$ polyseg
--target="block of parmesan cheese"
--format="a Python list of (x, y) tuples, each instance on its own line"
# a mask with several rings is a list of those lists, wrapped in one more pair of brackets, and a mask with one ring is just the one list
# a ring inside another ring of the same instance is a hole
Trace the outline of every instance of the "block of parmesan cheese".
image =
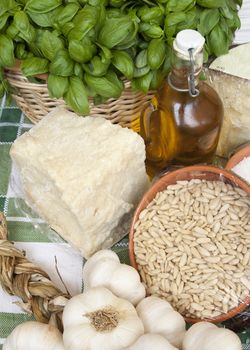
[(250, 141), (250, 120), (249, 116), (250, 112), (250, 67), (249, 63), (250, 59), (250, 43), (238, 46), (230, 50), (228, 54), (218, 57), (212, 63), (208, 72), (208, 82), (213, 86), (220, 96), (224, 105), (224, 119), (220, 138), (217, 151), (218, 155), (226, 157), (239, 146), (249, 141)]
[(145, 149), (143, 140), (139, 135), (128, 129), (114, 124), (100, 117), (87, 117), (83, 118), (61, 108), (57, 108), (50, 113), (38, 124), (17, 139), (11, 147), (10, 154), (19, 171), (22, 187), (26, 202), (57, 232), (67, 241), (79, 250), (86, 259), (99, 249), (111, 247), (117, 241), (122, 238), (119, 226), (134, 208), (149, 185), (144, 163), (145, 157)]

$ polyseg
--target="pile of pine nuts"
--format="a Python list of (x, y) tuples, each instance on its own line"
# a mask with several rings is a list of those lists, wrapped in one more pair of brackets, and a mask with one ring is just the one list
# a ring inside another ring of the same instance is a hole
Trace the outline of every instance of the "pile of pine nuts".
[(224, 314), (243, 301), (250, 293), (250, 197), (241, 189), (219, 181), (210, 181), (194, 179), (190, 181), (180, 181), (173, 185), (169, 185), (166, 190), (159, 192), (151, 203), (141, 212), (138, 220), (135, 225), (134, 240), (134, 250), (139, 272), (149, 294), (160, 296), (170, 302), (174, 308), (186, 317), (197, 318), (212, 318)]

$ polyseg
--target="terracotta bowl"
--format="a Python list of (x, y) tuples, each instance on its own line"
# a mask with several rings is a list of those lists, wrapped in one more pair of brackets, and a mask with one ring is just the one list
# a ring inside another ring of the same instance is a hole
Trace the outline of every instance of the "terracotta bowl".
[[(137, 265), (134, 252), (134, 244), (133, 240), (134, 234), (134, 226), (138, 219), (141, 211), (146, 208), (148, 204), (152, 201), (158, 192), (165, 190), (168, 185), (174, 184), (178, 181), (182, 180), (203, 179), (213, 181), (222, 181), (226, 183), (229, 183), (242, 189), (250, 195), (250, 187), (238, 177), (229, 171), (212, 166), (202, 165), (197, 165), (186, 167), (170, 172), (165, 175), (152, 185), (152, 186), (143, 197), (136, 210), (133, 219), (129, 236), (129, 253), (131, 265), (137, 269)], [(207, 321), (217, 323), (227, 320), (244, 311), (250, 304), (250, 294), (245, 300), (236, 307), (229, 310), (226, 314), (222, 314), (211, 319), (204, 319)], [(195, 323), (203, 320), (196, 318), (189, 318), (185, 317), (186, 322), (191, 323)]]
[(244, 146), (241, 148), (231, 157), (226, 165), (226, 169), (229, 170), (231, 170), (233, 168), (241, 161), (246, 157), (249, 157), (250, 155), (250, 144), (246, 144), (248, 145)]

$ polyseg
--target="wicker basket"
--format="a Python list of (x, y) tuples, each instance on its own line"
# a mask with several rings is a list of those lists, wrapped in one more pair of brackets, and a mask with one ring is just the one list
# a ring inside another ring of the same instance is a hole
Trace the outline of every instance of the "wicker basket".
[[(48, 93), (47, 84), (32, 83), (23, 75), (18, 67), (13, 67), (5, 71), (5, 75), (12, 88), (14, 89), (13, 97), (19, 107), (33, 123), (37, 123), (39, 121), (49, 112), (57, 106), (61, 105), (65, 106), (64, 100), (51, 98)], [(90, 115), (100, 116), (104, 117), (114, 123), (118, 123), (125, 127), (131, 127), (138, 116), (143, 107), (149, 102), (153, 95), (153, 91), (146, 95), (140, 92), (136, 92), (132, 91), (130, 82), (125, 80), (125, 89), (119, 99), (109, 99), (106, 103), (95, 106), (90, 99)]]

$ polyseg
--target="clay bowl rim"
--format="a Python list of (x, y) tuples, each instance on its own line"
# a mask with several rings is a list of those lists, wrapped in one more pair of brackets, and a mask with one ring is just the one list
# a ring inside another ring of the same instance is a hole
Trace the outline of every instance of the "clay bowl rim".
[(246, 157), (250, 156), (250, 144), (246, 144), (248, 145), (244, 146), (240, 149), (231, 157), (227, 163), (225, 168), (226, 170), (230, 170)]
[[(135, 259), (133, 238), (134, 236), (134, 226), (138, 219), (140, 213), (153, 199), (158, 192), (164, 190), (168, 181), (172, 181), (168, 184), (174, 184), (178, 180), (174, 180), (180, 175), (194, 172), (201, 173), (196, 175), (192, 178), (206, 178), (207, 173), (211, 173), (215, 175), (215, 177), (219, 176), (223, 176), (224, 179), (242, 189), (250, 196), (250, 186), (236, 175), (228, 170), (219, 168), (214, 166), (206, 165), (195, 165), (191, 166), (184, 167), (180, 169), (172, 171), (166, 174), (154, 183), (150, 189), (145, 193), (137, 207), (132, 220), (129, 236), (129, 256), (131, 265), (138, 271), (138, 267)], [(187, 317), (183, 316), (187, 323), (194, 323), (202, 321), (207, 321), (213, 323), (219, 323), (229, 319), (235, 316), (245, 310), (250, 304), (250, 294), (239, 305), (229, 310), (226, 314), (222, 314), (213, 318), (204, 319), (194, 318)], [(218, 178), (217, 180), (223, 180)]]

